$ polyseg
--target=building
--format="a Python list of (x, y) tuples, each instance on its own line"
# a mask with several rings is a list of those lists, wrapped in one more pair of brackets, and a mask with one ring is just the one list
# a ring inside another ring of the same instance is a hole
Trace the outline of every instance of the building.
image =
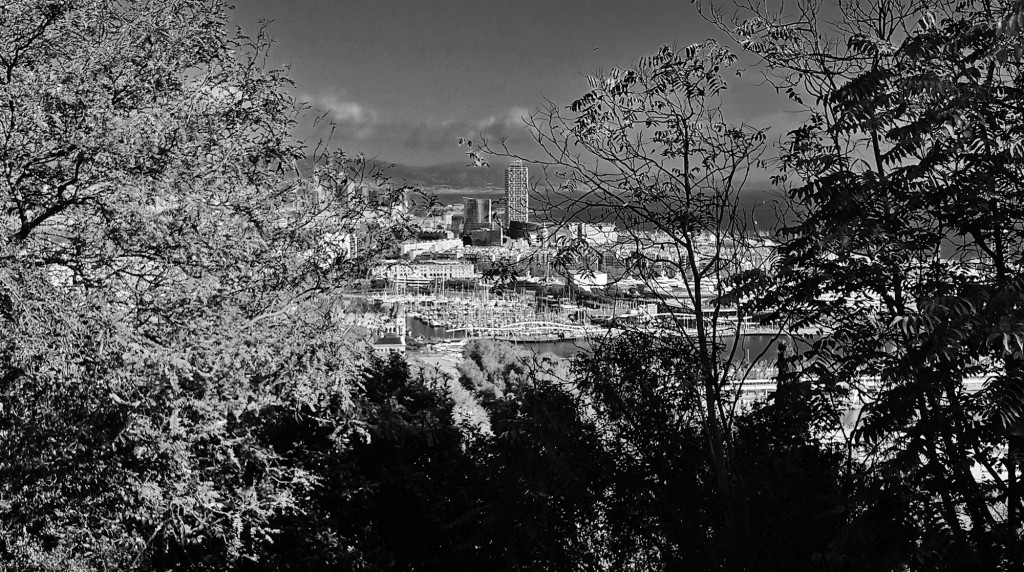
[(414, 257), (427, 253), (442, 253), (461, 250), (464, 244), (462, 239), (455, 238), (453, 239), (445, 239), (430, 241), (410, 241), (400, 244), (400, 254), (403, 256), (410, 255)]
[(464, 197), (463, 226), (462, 230), (465, 234), (477, 229), (490, 229), (492, 221), (492, 207), (490, 199), (484, 199), (468, 197)]
[(385, 358), (394, 353), (401, 355), (405, 355), (407, 347), (406, 340), (407, 333), (406, 328), (406, 314), (402, 304), (398, 304), (394, 309), (395, 329), (386, 333), (371, 344), (375, 353)]
[(509, 238), (513, 240), (521, 240), (529, 242), (529, 228), (527, 223), (518, 221), (509, 221), (507, 233)]
[(576, 223), (576, 232), (577, 238), (591, 245), (615, 245), (618, 241), (618, 233), (615, 224), (598, 224)]
[(378, 355), (385, 358), (393, 354), (405, 355), (407, 349), (405, 338), (396, 333), (387, 333), (371, 344), (374, 352)]
[(322, 235), (320, 242), (321, 248), (318, 253), (321, 266), (324, 267), (334, 263), (339, 257), (343, 260), (348, 260), (352, 258), (355, 252), (357, 239), (351, 232), (327, 232)]
[(608, 274), (603, 272), (575, 272), (571, 274), (572, 283), (584, 290), (589, 291), (594, 287), (603, 288), (608, 285)]
[(521, 160), (514, 160), (505, 172), (505, 196), (507, 208), (507, 219), (509, 223), (516, 222), (528, 223), (529, 197), (529, 172), (527, 167), (523, 165)]
[(475, 280), (480, 278), (472, 263), (447, 260), (434, 260), (430, 261), (407, 263), (401, 263), (394, 261), (386, 261), (373, 270), (374, 275), (388, 280), (393, 283), (411, 286), (426, 286), (431, 284), (448, 280)]
[(368, 191), (366, 185), (359, 185), (354, 181), (349, 181), (340, 189), (338, 198), (342, 207), (349, 208), (358, 208), (365, 204)]
[(468, 239), (471, 246), (501, 246), (504, 241), (504, 234), (499, 225), (493, 225), (498, 228), (480, 228), (463, 234), (464, 239)]

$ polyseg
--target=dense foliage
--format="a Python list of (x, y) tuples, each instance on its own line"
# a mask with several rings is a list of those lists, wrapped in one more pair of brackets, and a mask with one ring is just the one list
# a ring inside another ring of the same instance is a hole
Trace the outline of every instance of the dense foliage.
[[(333, 323), (336, 303), (329, 294), (373, 258), (373, 245), (351, 258), (342, 247), (357, 223), (354, 210), (308, 205), (299, 200), (307, 184), (288, 175), (304, 151), (288, 137), (298, 111), (283, 73), (260, 67), (267, 39), (229, 36), (222, 4), (202, 1), (136, 2), (21, 0), (0, 5), (0, 381), (0, 557), (9, 569), (72, 570), (192, 567), (218, 569), (253, 554), (254, 544), (272, 539), (271, 517), (294, 510), (316, 485), (318, 477), (279, 454), (262, 433), (265, 412), (306, 410), (347, 395), (362, 358), (346, 332)], [(382, 242), (392, 242), (384, 232), (402, 232), (400, 224), (373, 230)]]
[(839, 545), (856, 535), (863, 546), (885, 545), (871, 555), (843, 554), (830, 563), (846, 566), (946, 569), (1012, 567), (1022, 551), (1020, 472), (1020, 380), (1021, 228), (1020, 3), (911, 3), (883, 1), (827, 6), (800, 5), (795, 11), (770, 13), (748, 5), (726, 20), (727, 8), (707, 5), (704, 12), (765, 61), (766, 78), (807, 110), (806, 121), (786, 137), (776, 180), (787, 191), (796, 221), (786, 232), (776, 291), (779, 316), (794, 323), (827, 323), (831, 333), (813, 347), (802, 378), (810, 393), (838, 398), (868, 394), (872, 397), (847, 444), (863, 463), (851, 473), (855, 495)]

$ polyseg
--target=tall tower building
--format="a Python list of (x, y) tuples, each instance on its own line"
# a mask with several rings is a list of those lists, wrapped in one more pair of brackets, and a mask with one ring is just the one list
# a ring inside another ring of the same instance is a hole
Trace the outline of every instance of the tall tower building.
[(464, 197), (464, 226), (465, 232), (481, 228), (490, 229), (492, 220), (492, 215), (491, 200), (468, 197)]
[(522, 161), (517, 159), (512, 162), (505, 172), (505, 195), (507, 207), (507, 214), (509, 225), (513, 222), (528, 222), (529, 201), (528, 197), (529, 185), (529, 172), (527, 167), (523, 166)]

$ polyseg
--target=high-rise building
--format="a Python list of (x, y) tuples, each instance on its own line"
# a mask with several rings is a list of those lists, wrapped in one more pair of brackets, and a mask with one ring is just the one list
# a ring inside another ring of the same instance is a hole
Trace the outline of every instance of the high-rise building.
[(487, 229), (491, 228), (492, 216), (491, 200), (468, 197), (464, 197), (464, 224), (463, 228), (466, 233), (476, 229)]
[(520, 160), (514, 160), (505, 172), (505, 195), (507, 207), (507, 214), (508, 222), (528, 222), (529, 196), (529, 170)]

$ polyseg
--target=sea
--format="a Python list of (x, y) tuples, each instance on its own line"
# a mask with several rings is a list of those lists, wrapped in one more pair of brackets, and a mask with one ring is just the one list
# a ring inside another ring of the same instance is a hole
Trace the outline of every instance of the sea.
[[(596, 224), (607, 224), (616, 222), (621, 214), (620, 209), (599, 207), (595, 208), (586, 208), (588, 197), (583, 192), (565, 193), (556, 196), (535, 192), (530, 195), (530, 218), (532, 222), (545, 223), (555, 226), (566, 223), (577, 222)], [(792, 219), (785, 215), (784, 202), (780, 190), (765, 188), (755, 189), (751, 188), (740, 193), (737, 212), (748, 222), (748, 228), (756, 229), (760, 232), (769, 233), (782, 222)], [(436, 192), (435, 196), (438, 203), (444, 205), (462, 204), (466, 198), (483, 199), (490, 199), (498, 206), (504, 199), (504, 192), (499, 189), (445, 189)], [(425, 200), (420, 198), (417, 202)]]

